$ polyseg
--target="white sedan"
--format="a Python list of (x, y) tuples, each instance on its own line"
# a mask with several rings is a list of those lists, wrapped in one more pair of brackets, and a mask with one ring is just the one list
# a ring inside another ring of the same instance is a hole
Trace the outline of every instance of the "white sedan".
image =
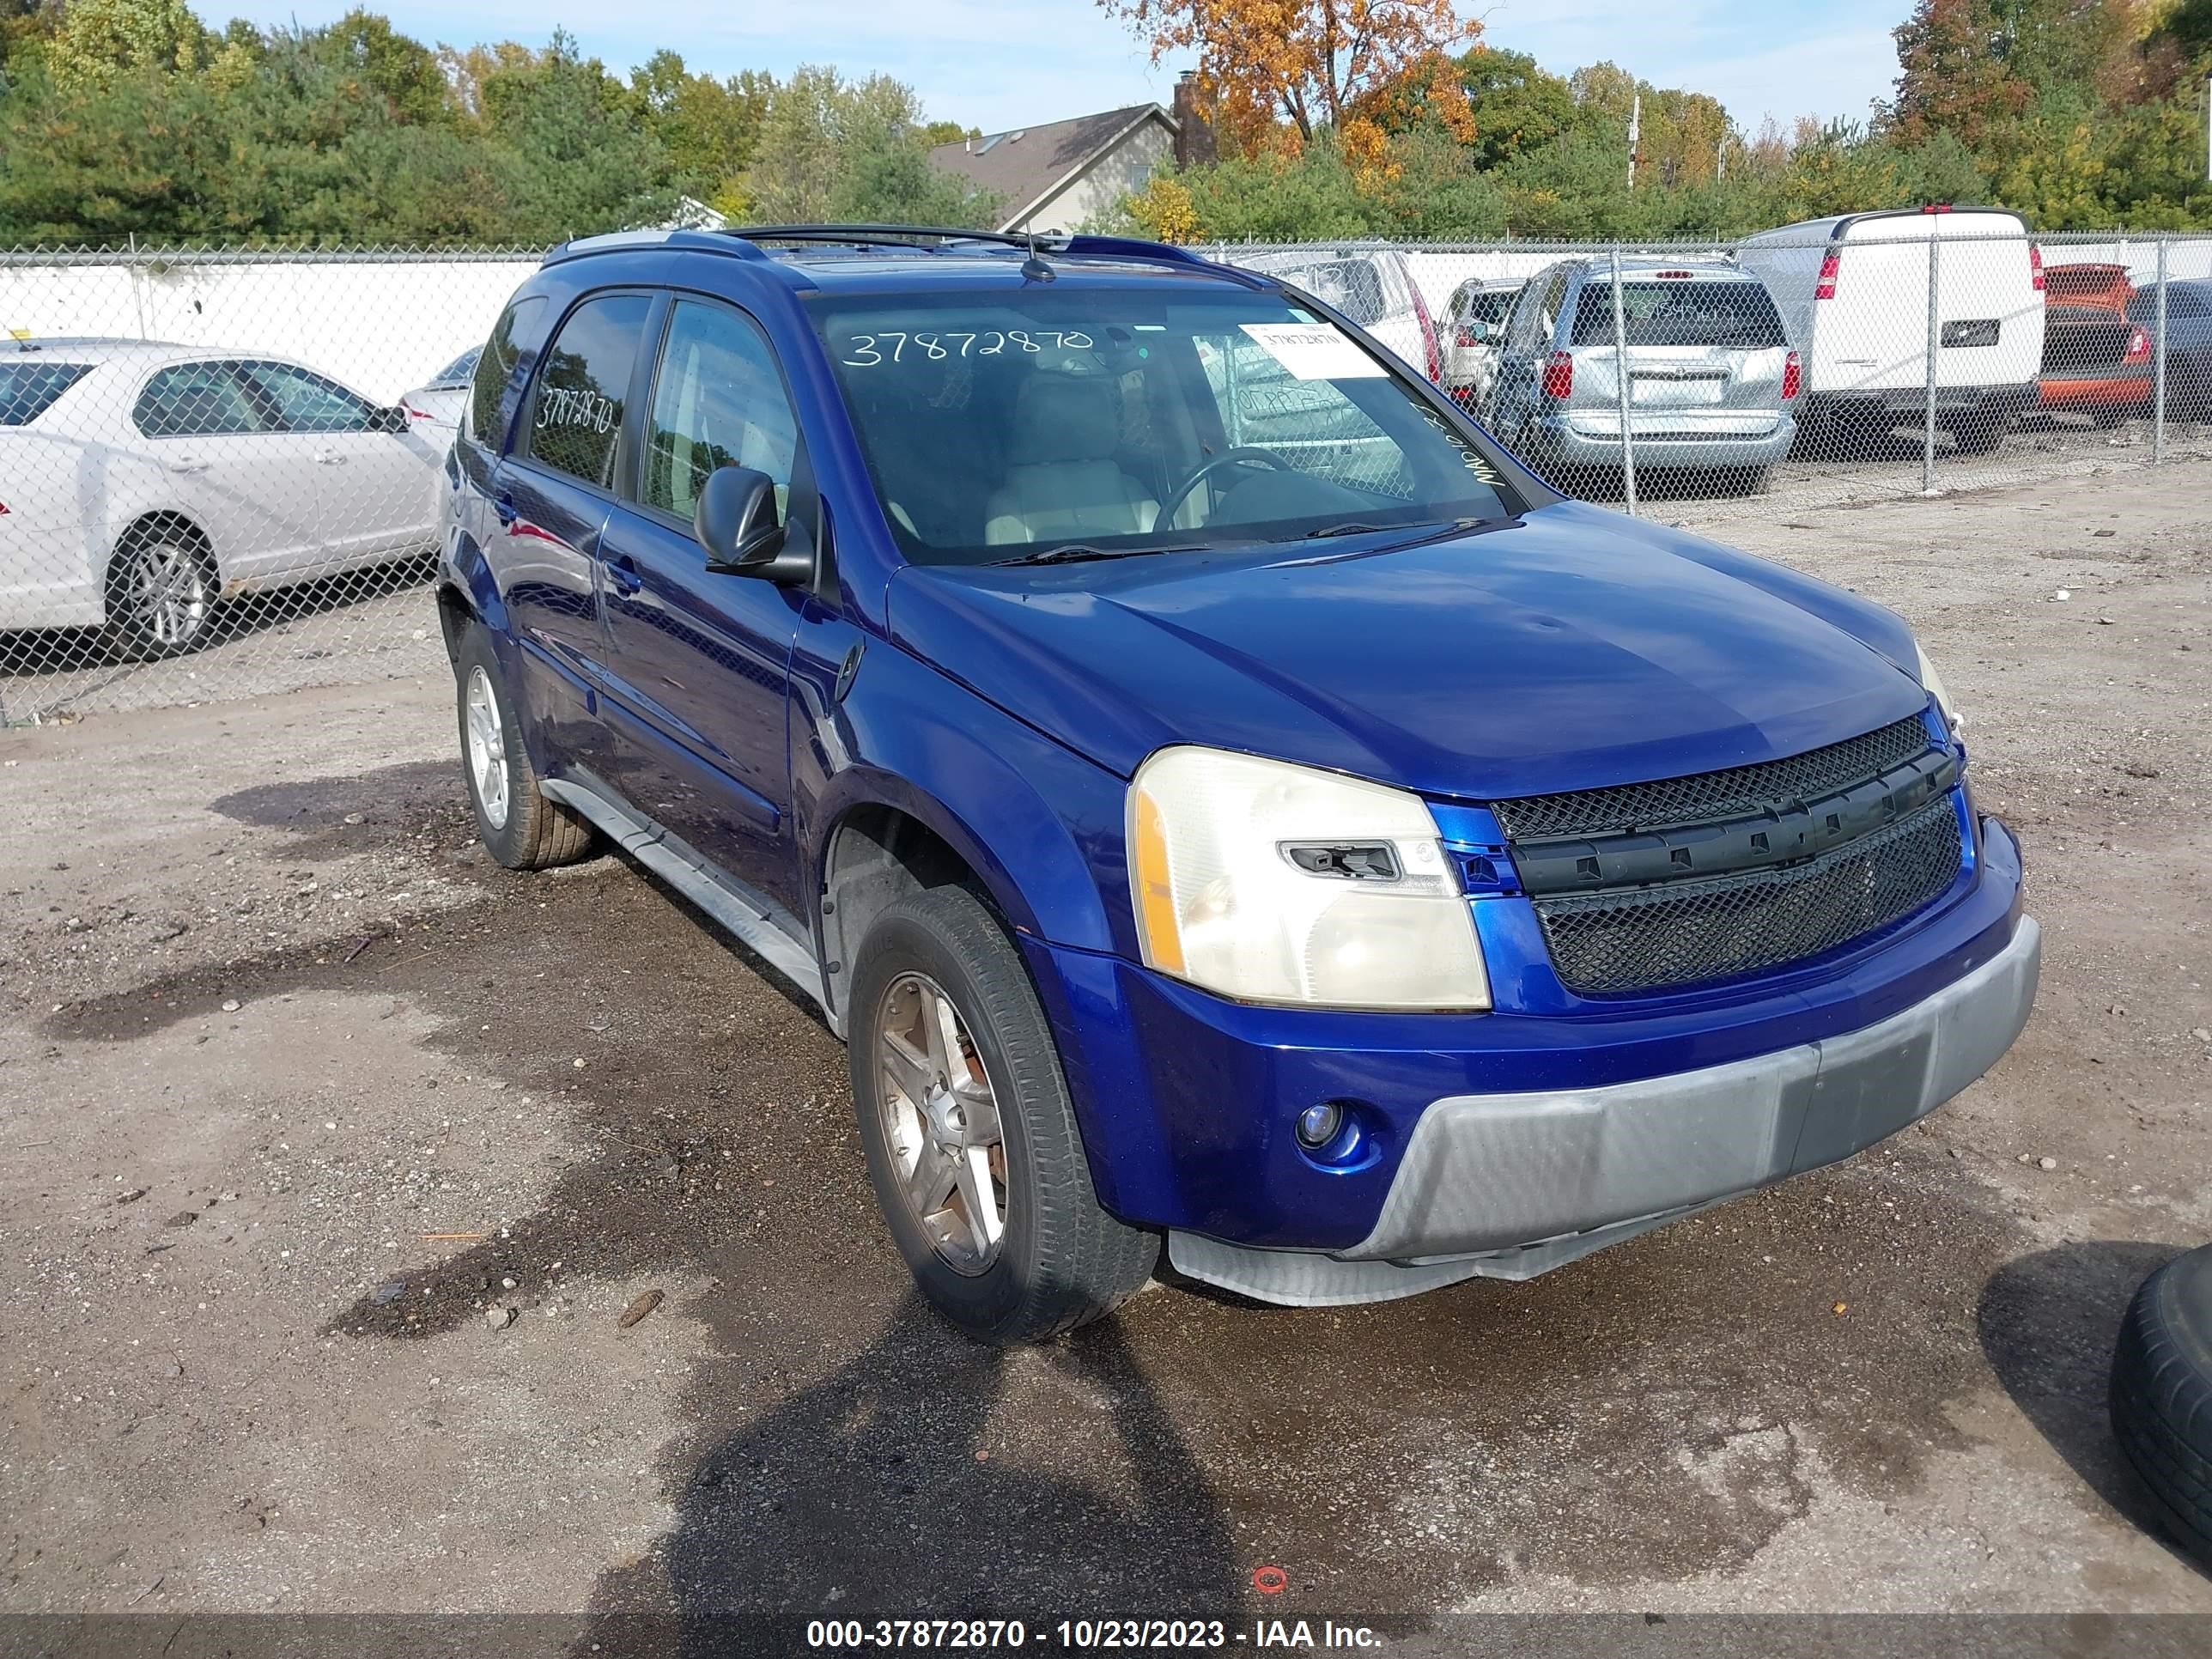
[(312, 580), (434, 548), (443, 486), (441, 442), (415, 430), (405, 410), (380, 404), (297, 362), (234, 351), (122, 340), (59, 339), (0, 344), (0, 630), (104, 626), (125, 655), (169, 656), (203, 643), (218, 599)]

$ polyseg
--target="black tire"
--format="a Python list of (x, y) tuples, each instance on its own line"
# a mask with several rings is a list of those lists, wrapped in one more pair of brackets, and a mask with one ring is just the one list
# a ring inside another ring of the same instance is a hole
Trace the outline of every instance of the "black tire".
[[(499, 864), (518, 871), (540, 869), (578, 861), (593, 849), (593, 831), (586, 820), (544, 794), (523, 738), (515, 706), (489, 635), (479, 623), (465, 623), (455, 654), (457, 704), (464, 779), (480, 838)], [(471, 693), (478, 675), (496, 713), (495, 743), (487, 743), (486, 753), (495, 752), (505, 788), (504, 803), (487, 799), (485, 785), (471, 757)]]
[[(907, 896), (877, 917), (856, 954), (849, 994), (848, 1054), (859, 1127), (871, 1180), (890, 1231), (923, 1293), (950, 1322), (979, 1341), (1003, 1345), (1041, 1340), (1103, 1316), (1145, 1286), (1158, 1256), (1158, 1236), (1119, 1222), (1098, 1204), (1053, 1037), (1024, 967), (999, 917), (973, 894), (960, 887), (940, 887)], [(963, 1272), (939, 1249), (902, 1188), (886, 1123), (882, 1041), (888, 992), (914, 974), (934, 982), (965, 1027), (996, 1100), (1003, 1142), (1005, 1205), (1003, 1239), (988, 1264)]]
[(218, 568), (204, 537), (186, 520), (163, 514), (134, 525), (120, 539), (111, 557), (105, 579), (106, 635), (111, 652), (124, 661), (154, 661), (188, 653), (208, 643), (221, 591)]
[(1972, 455), (1987, 454), (1996, 450), (2014, 423), (2011, 416), (1993, 412), (1978, 410), (1956, 418), (1950, 425), (1958, 453)]
[(2152, 1274), (2136, 1291), (2120, 1328), (2112, 1375), (2110, 1412), (2118, 1443), (2157, 1504), (2160, 1517), (2183, 1552), (2212, 1571), (2212, 1245), (2188, 1252)]

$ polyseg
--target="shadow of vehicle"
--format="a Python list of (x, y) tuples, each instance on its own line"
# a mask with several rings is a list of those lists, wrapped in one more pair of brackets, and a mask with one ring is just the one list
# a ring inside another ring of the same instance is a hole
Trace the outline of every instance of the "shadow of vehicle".
[(2122, 1241), (2067, 1243), (2008, 1262), (1986, 1284), (1977, 1310), (1977, 1325), (1984, 1355), (2006, 1392), (2074, 1472), (2104, 1501), (2144, 1532), (2167, 1542), (2154, 1502), (2140, 1486), (2113, 1438), (2108, 1412), (2109, 1378), (2117, 1332), (2139, 1283), (2181, 1251), (2173, 1246)]
[[(963, 1620), (1167, 1616), (1224, 1620), (1233, 1632), (1247, 1601), (1224, 1511), (1206, 1473), (1110, 1318), (1043, 1348), (999, 1351), (963, 1340), (908, 1292), (872, 1341), (826, 1376), (767, 1409), (701, 1457), (681, 1492), (674, 1529), (643, 1563), (608, 1574), (593, 1601), (596, 1619), (634, 1650), (641, 1626), (660, 1632), (659, 1650), (696, 1656), (775, 1647), (770, 1637), (799, 1646), (807, 1620)], [(1015, 1369), (1066, 1402), (1063, 1431), (1048, 1458), (995, 1455), (991, 1416)]]

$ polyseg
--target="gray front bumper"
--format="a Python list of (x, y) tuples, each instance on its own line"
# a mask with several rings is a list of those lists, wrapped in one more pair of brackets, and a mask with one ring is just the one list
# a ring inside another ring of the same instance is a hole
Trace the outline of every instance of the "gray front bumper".
[(1972, 1083), (2005, 1053), (2027, 1020), (2039, 975), (2039, 927), (2023, 917), (2009, 945), (1990, 961), (1903, 1012), (1854, 1032), (1699, 1071), (1583, 1090), (1443, 1097), (1421, 1115), (1371, 1234), (1350, 1249), (1333, 1253), (1255, 1250), (1178, 1231), (1170, 1235), (1170, 1259), (1182, 1273), (1265, 1300), (1309, 1306), (1362, 1302), (1413, 1293), (1474, 1275), (1528, 1279), (1692, 1211), (1847, 1157), (1902, 1129)]

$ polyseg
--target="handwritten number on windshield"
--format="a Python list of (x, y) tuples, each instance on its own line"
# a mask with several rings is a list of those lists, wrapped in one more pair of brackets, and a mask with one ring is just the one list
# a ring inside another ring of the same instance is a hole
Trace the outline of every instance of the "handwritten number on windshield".
[(1038, 331), (1012, 330), (974, 332), (921, 333), (890, 331), (848, 336), (849, 355), (840, 360), (844, 366), (859, 368), (903, 363), (905, 350), (914, 349), (918, 361), (936, 361), (951, 356), (988, 356), (1003, 355), (1010, 345), (1021, 353), (1038, 354), (1049, 349), (1087, 349), (1095, 346), (1093, 337), (1083, 331)]

